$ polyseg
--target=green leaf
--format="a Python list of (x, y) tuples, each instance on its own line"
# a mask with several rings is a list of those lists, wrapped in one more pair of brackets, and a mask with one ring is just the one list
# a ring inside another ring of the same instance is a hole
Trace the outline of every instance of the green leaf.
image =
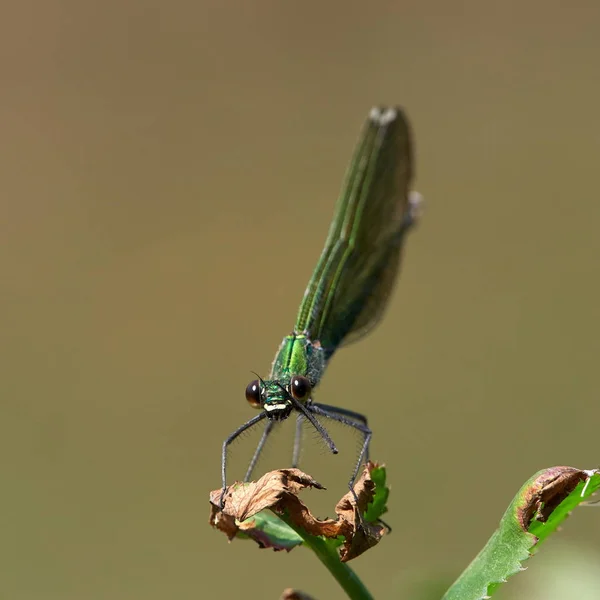
[[(267, 548), (271, 547), (280, 550), (284, 549), (288, 551), (297, 546), (303, 543), (302, 538), (288, 525), (272, 512), (268, 510), (264, 510), (250, 518), (240, 524), (240, 530), (236, 537), (245, 538), (251, 538), (259, 543), (263, 547)], [(248, 533), (244, 530), (247, 526), (250, 528)]]
[(563, 523), (571, 510), (587, 499), (600, 488), (600, 474), (599, 470), (585, 471), (568, 467), (554, 467), (536, 473), (521, 489), (515, 497), (502, 518), (500, 525), (486, 545), (446, 593), (443, 600), (481, 600), (490, 597), (507, 578), (523, 569), (521, 563), (535, 553), (543, 541)]
[(386, 483), (386, 470), (384, 466), (375, 466), (371, 471), (370, 475), (375, 485), (375, 494), (373, 500), (368, 506), (365, 512), (364, 517), (367, 522), (374, 522), (381, 518), (381, 516), (387, 512), (387, 501), (389, 496), (390, 490)]

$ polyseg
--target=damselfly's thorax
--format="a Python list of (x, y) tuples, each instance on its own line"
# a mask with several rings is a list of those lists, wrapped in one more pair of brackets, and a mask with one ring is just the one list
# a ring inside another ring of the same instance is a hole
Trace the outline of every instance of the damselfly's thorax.
[(312, 388), (316, 387), (322, 376), (327, 362), (327, 354), (318, 342), (311, 339), (308, 332), (295, 332), (283, 338), (271, 367), (270, 379), (287, 382), (295, 375), (301, 375), (309, 381)]
[(312, 389), (310, 381), (302, 375), (294, 375), (286, 380), (254, 380), (246, 387), (246, 398), (249, 403), (256, 408), (262, 408), (271, 421), (281, 421), (287, 418), (296, 405), (300, 404), (305, 405), (310, 401)]

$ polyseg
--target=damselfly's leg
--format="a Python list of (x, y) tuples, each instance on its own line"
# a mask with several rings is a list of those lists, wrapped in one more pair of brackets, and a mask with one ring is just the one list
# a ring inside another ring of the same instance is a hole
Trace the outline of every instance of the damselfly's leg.
[[(330, 405), (320, 403), (316, 403), (312, 405), (315, 405), (329, 413), (336, 413), (336, 414), (348, 417), (353, 420), (361, 423), (368, 428), (368, 424), (366, 416), (360, 413), (347, 409)], [(367, 445), (364, 454), (364, 458), (365, 462), (369, 460), (369, 445)]]
[(244, 483), (245, 482), (249, 481), (251, 477), (257, 462), (266, 442), (267, 439), (273, 428), (275, 424), (275, 421), (271, 421), (269, 420), (266, 425), (260, 440), (246, 472), (244, 479)]
[(372, 431), (366, 424), (366, 418), (361, 415), (364, 422), (361, 422), (347, 416), (349, 411), (344, 410), (346, 414), (340, 414), (340, 409), (331, 407), (324, 408), (323, 405), (314, 403), (306, 407), (315, 414), (321, 415), (351, 427), (359, 431), (363, 434), (363, 444), (356, 464), (351, 477), (349, 481), (348, 486), (357, 504), (358, 504), (358, 498), (354, 490), (354, 483), (359, 471), (361, 465), (366, 454), (368, 453), (369, 443), (372, 436)]
[(305, 405), (298, 401), (292, 396), (290, 399), (295, 409), (312, 424), (329, 447), (333, 454), (337, 454), (338, 450), (333, 441), (326, 430), (312, 413), (317, 411), (312, 410), (314, 405)]
[[(364, 415), (348, 409), (318, 403), (318, 407), (323, 409), (329, 413), (335, 413), (349, 417), (363, 424), (368, 429), (367, 417)], [(364, 450), (364, 459), (367, 463), (369, 459), (369, 444), (368, 441)], [(381, 519), (377, 519), (381, 524), (385, 526), (389, 535), (392, 531), (392, 527)], [(353, 476), (355, 478), (359, 470), (356, 470)], [(353, 493), (356, 501), (356, 495)], [(362, 432), (362, 428), (358, 430)], [(360, 469), (360, 461), (358, 467)], [(351, 485), (353, 486), (353, 481)]]
[(260, 414), (254, 417), (234, 431), (223, 443), (222, 448), (222, 462), (221, 466), (222, 482), (222, 491), (220, 501), (220, 506), (222, 510), (224, 506), (224, 500), (226, 488), (226, 470), (227, 450), (229, 445), (241, 434), (263, 419), (268, 415), (264, 412), (261, 412)]

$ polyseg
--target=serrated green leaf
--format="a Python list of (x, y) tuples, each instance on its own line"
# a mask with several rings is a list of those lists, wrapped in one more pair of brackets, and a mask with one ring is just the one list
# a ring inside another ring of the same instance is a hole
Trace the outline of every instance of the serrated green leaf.
[(565, 521), (571, 511), (583, 502), (589, 499), (596, 491), (600, 490), (600, 472), (590, 471), (588, 477), (585, 481), (581, 481), (577, 486), (561, 504), (556, 508), (545, 522), (537, 520), (533, 521), (529, 529), (530, 532), (538, 538), (538, 541), (532, 550), (533, 555), (537, 552), (540, 546), (547, 538), (552, 533)]
[(372, 501), (368, 506), (363, 518), (368, 522), (374, 522), (381, 518), (381, 516), (387, 512), (387, 501), (389, 496), (390, 490), (386, 483), (386, 470), (384, 466), (377, 466), (372, 469), (370, 474), (371, 478), (375, 484), (375, 493)]
[(510, 576), (522, 570), (521, 563), (530, 557), (538, 549), (540, 544), (565, 520), (571, 510), (589, 497), (600, 488), (600, 473), (596, 471), (583, 471), (566, 467), (554, 467), (537, 473), (526, 482), (509, 506), (502, 519), (499, 527), (482, 550), (446, 593), (443, 600), (480, 600), (490, 597), (499, 586)]

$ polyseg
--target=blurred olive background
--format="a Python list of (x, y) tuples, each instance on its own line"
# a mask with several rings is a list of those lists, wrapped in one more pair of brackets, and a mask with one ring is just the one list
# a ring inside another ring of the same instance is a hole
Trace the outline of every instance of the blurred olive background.
[[(183, 1), (26, 2), (6, 7), (1, 26), (0, 261), (1, 376), (0, 443), (0, 597), (10, 599), (277, 598), (285, 586), (299, 587), (319, 598), (341, 598), (343, 594), (309, 552), (275, 553), (241, 542), (229, 543), (208, 526), (208, 492), (220, 486), (220, 444), (229, 432), (255, 414), (243, 398), (252, 369), (265, 376), (281, 338), (290, 331), (306, 283), (322, 247), (336, 196), (362, 122), (373, 103), (402, 104), (410, 117), (417, 141), (417, 188), (427, 200), (425, 217), (408, 242), (400, 281), (383, 322), (367, 339), (337, 354), (318, 393), (322, 401), (368, 412), (374, 432), (373, 456), (387, 463), (393, 487), (388, 518), (394, 534), (353, 564), (377, 598), (416, 597), (420, 584), (451, 581), (485, 543), (516, 490), (537, 469), (562, 464), (588, 468), (599, 465), (597, 372), (600, 338), (598, 159), (600, 152), (600, 4), (588, 0), (566, 10), (561, 2), (229, 2)], [(580, 509), (540, 555), (499, 596), (551, 597), (535, 576), (550, 573), (550, 584), (581, 555), (598, 569), (600, 512)], [(353, 454), (317, 455), (314, 473), (329, 488), (326, 507), (342, 494)], [(231, 476), (239, 477), (252, 445), (240, 442)], [(275, 466), (289, 466), (289, 454), (275, 453)]]

